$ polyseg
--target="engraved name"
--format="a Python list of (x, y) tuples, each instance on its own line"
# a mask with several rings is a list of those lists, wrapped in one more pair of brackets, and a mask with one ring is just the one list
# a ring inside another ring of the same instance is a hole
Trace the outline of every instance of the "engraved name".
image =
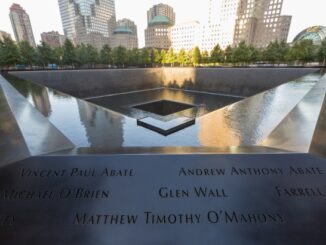
[(158, 192), (159, 196), (162, 198), (187, 198), (191, 197), (204, 198), (224, 198), (228, 197), (228, 195), (224, 188), (218, 188), (198, 187), (194, 187), (191, 189), (174, 189), (166, 187), (161, 187)]
[(23, 168), (20, 172), (20, 176), (23, 177), (33, 177), (42, 178), (65, 177), (133, 177), (134, 175), (134, 169), (113, 169), (107, 168), (96, 170), (98, 169), (85, 169), (81, 168), (63, 169), (35, 169)]
[(0, 215), (0, 227), (7, 226), (13, 226), (15, 222), (15, 216), (11, 215)]
[(325, 197), (325, 191), (323, 190), (319, 187), (287, 187), (275, 186), (275, 190), (278, 196), (281, 197)]

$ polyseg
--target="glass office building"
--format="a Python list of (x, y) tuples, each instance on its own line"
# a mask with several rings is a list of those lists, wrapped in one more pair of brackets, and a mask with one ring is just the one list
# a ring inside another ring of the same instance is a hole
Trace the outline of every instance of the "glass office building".
[(59, 5), (64, 33), (73, 43), (78, 44), (80, 43), (91, 44), (96, 47), (101, 48), (104, 44), (108, 44), (109, 38), (115, 27), (115, 4), (114, 0), (59, 0)]

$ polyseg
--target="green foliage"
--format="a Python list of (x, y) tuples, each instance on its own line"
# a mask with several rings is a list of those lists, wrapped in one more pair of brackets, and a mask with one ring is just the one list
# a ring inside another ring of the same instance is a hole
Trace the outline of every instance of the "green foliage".
[(224, 62), (229, 63), (233, 63), (233, 54), (234, 50), (231, 45), (228, 45), (224, 51), (224, 60), (225, 58)]
[(76, 66), (81, 67), (86, 65), (90, 68), (99, 63), (107, 65), (113, 64), (119, 67), (132, 66), (153, 66), (170, 64), (172, 67), (176, 64), (181, 66), (190, 65), (196, 66), (200, 64), (217, 63), (233, 63), (248, 64), (260, 61), (267, 61), (271, 63), (278, 63), (291, 61), (308, 62), (318, 60), (324, 64), (326, 61), (326, 40), (324, 40), (320, 46), (313, 45), (312, 41), (306, 40), (296, 43), (292, 47), (284, 41), (280, 42), (276, 41), (271, 42), (265, 49), (258, 49), (252, 46), (248, 46), (245, 42), (240, 42), (238, 46), (233, 48), (229, 46), (224, 50), (217, 44), (210, 53), (206, 51), (201, 52), (198, 46), (187, 52), (182, 48), (177, 54), (172, 47), (168, 50), (147, 49), (149, 48), (127, 50), (124, 46), (111, 49), (107, 44), (99, 51), (90, 44), (82, 44), (75, 46), (67, 39), (63, 47), (53, 48), (43, 42), (35, 48), (25, 41), (17, 44), (9, 38), (5, 38), (0, 43), (0, 66), (5, 67), (15, 66), (17, 64), (23, 64), (27, 66), (40, 65), (44, 67), (51, 63), (55, 63), (59, 66)]
[(162, 57), (160, 53), (157, 49), (154, 49), (152, 50), (153, 54), (154, 63), (157, 64), (161, 64), (162, 62)]
[(278, 45), (280, 46), (279, 53), (279, 61), (282, 62), (286, 62), (287, 60), (287, 56), (290, 50), (290, 48), (289, 44), (287, 44), (284, 40)]
[(108, 46), (110, 45), (104, 45), (101, 50), (100, 53), (100, 62), (103, 64), (107, 64), (107, 65), (112, 63), (112, 55), (111, 51), (112, 51), (110, 47)]
[(262, 54), (260, 50), (252, 46), (249, 46), (250, 56), (249, 62), (256, 62), (260, 60), (261, 60), (262, 56)]
[(189, 64), (189, 59), (184, 49), (181, 49), (179, 52), (177, 59), (177, 62), (182, 66), (187, 65), (185, 64)]
[(273, 64), (276, 63), (284, 62), (285, 61), (290, 49), (288, 44), (284, 41), (283, 40), (280, 44), (277, 40), (275, 42), (271, 42), (264, 51), (263, 54), (263, 59)]
[(8, 38), (6, 36), (2, 42), (0, 42), (0, 65), (3, 66), (8, 67), (13, 66), (19, 63), (21, 59), (20, 53), (18, 48), (17, 46), (11, 38)]
[(318, 53), (318, 57), (319, 61), (322, 61), (323, 63), (323, 65), (325, 65), (326, 59), (326, 37), (322, 42), (320, 47), (319, 48)]
[(196, 66), (197, 65), (200, 63), (201, 59), (201, 53), (199, 47), (196, 46), (193, 51), (192, 54), (191, 60), (192, 64)]
[(163, 65), (168, 64), (167, 59), (167, 54), (165, 50), (161, 50), (160, 54), (161, 58), (161, 61)]
[(129, 63), (129, 65), (136, 66), (138, 66), (140, 63), (140, 53), (139, 49), (135, 48), (133, 49), (128, 51)]
[(250, 46), (249, 48), (243, 40), (242, 42), (240, 42), (238, 46), (234, 49), (233, 56), (233, 62), (238, 63), (249, 63), (251, 60), (251, 53)]
[(38, 45), (36, 49), (37, 49), (38, 63), (44, 67), (46, 67), (48, 64), (53, 63), (54, 59), (53, 51), (52, 50), (50, 46), (44, 42), (41, 42), (41, 45)]
[(147, 66), (151, 64), (152, 60), (151, 57), (151, 53), (147, 48), (143, 48), (140, 52), (139, 57), (139, 64)]
[(217, 44), (213, 49), (211, 52), (210, 59), (211, 62), (216, 63), (222, 63), (224, 60), (224, 53), (219, 44)]
[(27, 66), (31, 66), (37, 62), (37, 54), (35, 50), (30, 44), (30, 43), (26, 41), (23, 41), (18, 44), (18, 45), (21, 57), (21, 61), (20, 59), (21, 64), (23, 64)]
[(87, 56), (86, 45), (82, 43), (82, 44), (76, 46), (74, 52), (75, 59), (76, 63), (80, 66), (87, 63)]
[(53, 57), (54, 63), (60, 66), (62, 66), (63, 54), (64, 56), (63, 48), (61, 47), (57, 47), (53, 49)]
[(177, 61), (177, 56), (174, 52), (173, 48), (171, 47), (166, 54), (165, 59), (166, 63), (172, 65), (170, 66), (174, 66), (174, 65)]
[(202, 64), (206, 64), (210, 63), (210, 58), (209, 54), (207, 50), (206, 50), (202, 52), (201, 58), (201, 62)]
[(72, 42), (68, 39), (67, 38), (63, 46), (63, 64), (67, 65), (71, 65), (73, 66), (76, 61), (75, 47), (74, 46)]
[(290, 60), (295, 61), (300, 61), (304, 63), (312, 61), (316, 59), (317, 55), (316, 48), (311, 40), (302, 40), (302, 41), (295, 43), (291, 48), (288, 56)]
[(92, 46), (89, 44), (87, 44), (86, 49), (87, 59), (87, 63), (93, 66), (97, 63), (98, 63), (99, 59), (99, 54), (96, 48)]
[(128, 64), (128, 60), (127, 49), (124, 47), (120, 46), (118, 47), (113, 49), (112, 52), (112, 56), (113, 64), (118, 66), (119, 67), (123, 67)]

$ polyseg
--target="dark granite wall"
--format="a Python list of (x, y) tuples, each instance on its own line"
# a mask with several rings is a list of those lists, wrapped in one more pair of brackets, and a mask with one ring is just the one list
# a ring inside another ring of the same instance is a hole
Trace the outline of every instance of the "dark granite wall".
[(163, 73), (164, 81), (166, 86), (194, 90), (210, 92), (217, 92), (242, 96), (251, 96), (258, 93), (275, 87), (286, 82), (293, 80), (302, 76), (320, 70), (313, 68), (214, 68), (199, 68), (195, 69), (189, 68), (164, 68)]
[(211, 92), (217, 92), (242, 96), (250, 96), (277, 86), (285, 82), (289, 81), (318, 70), (317, 68), (155, 68), (151, 69), (126, 69), (94, 70), (77, 70), (55, 71), (28, 71), (10, 72), (15, 76), (42, 84), (80, 98), (85, 98), (115, 93), (154, 88), (164, 86), (178, 88)]

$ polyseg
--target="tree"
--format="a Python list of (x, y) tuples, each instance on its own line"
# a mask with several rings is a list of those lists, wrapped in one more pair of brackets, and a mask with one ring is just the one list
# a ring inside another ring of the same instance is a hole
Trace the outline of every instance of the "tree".
[(163, 48), (160, 53), (161, 59), (162, 66), (163, 65), (168, 64), (167, 59), (167, 55), (165, 50)]
[(259, 49), (258, 49), (253, 46), (249, 46), (249, 51), (250, 53), (249, 58), (250, 56), (249, 61), (250, 62), (256, 62), (260, 60), (261, 60), (262, 54)]
[(74, 64), (76, 61), (76, 59), (75, 48), (72, 42), (68, 39), (67, 38), (63, 46), (63, 62), (65, 65), (69, 65), (74, 66)]
[(186, 53), (184, 49), (182, 48), (179, 52), (178, 56), (177, 61), (181, 66), (183, 66), (188, 63), (189, 63), (189, 61)]
[(201, 63), (206, 64), (208, 64), (210, 62), (210, 58), (209, 54), (207, 50), (206, 50), (202, 52), (201, 59)]
[(4, 38), (2, 42), (0, 42), (0, 65), (8, 67), (13, 66), (19, 63), (21, 59), (20, 53), (18, 48), (17, 46), (11, 38), (5, 37)]
[(266, 48), (263, 53), (263, 58), (264, 60), (269, 62), (273, 64), (277, 62), (279, 59), (279, 44), (277, 40), (274, 42), (270, 42)]
[(172, 66), (174, 66), (174, 65), (177, 61), (177, 57), (175, 53), (174, 52), (173, 48), (171, 47), (168, 51), (165, 58), (166, 58), (166, 62)]
[(287, 56), (289, 52), (290, 48), (289, 44), (284, 40), (282, 40), (279, 45), (280, 46), (279, 55), (280, 62), (286, 62), (287, 60)]
[(124, 47), (121, 46), (114, 48), (112, 52), (113, 63), (118, 66), (120, 66), (124, 67), (128, 62), (127, 49)]
[(74, 50), (75, 57), (75, 61), (79, 67), (80, 66), (81, 66), (87, 63), (88, 62), (86, 46), (83, 42), (82, 44), (77, 45)]
[(87, 64), (88, 64), (93, 68), (94, 68), (96, 63), (98, 63), (99, 57), (99, 56), (98, 52), (96, 48), (89, 44), (87, 44), (86, 49)]
[(277, 40), (273, 42), (270, 42), (266, 49), (264, 50), (263, 55), (263, 59), (266, 61), (268, 61), (273, 64), (276, 63), (278, 63), (286, 61), (286, 57), (289, 50), (289, 48), (288, 44), (284, 41), (283, 40), (280, 44)]
[(196, 46), (193, 51), (192, 54), (192, 59), (191, 61), (194, 66), (198, 65), (201, 61), (201, 53), (199, 47)]
[(248, 47), (244, 41), (241, 41), (238, 46), (234, 49), (233, 56), (233, 62), (237, 63), (238, 62), (243, 63), (247, 63), (251, 61), (251, 51), (249, 47)]
[(136, 48), (133, 49), (128, 51), (129, 63), (129, 65), (137, 66), (140, 65), (140, 57), (139, 50)]
[(157, 66), (157, 64), (161, 64), (162, 62), (162, 57), (160, 53), (157, 49), (153, 49), (153, 56), (154, 62)]
[(100, 60), (102, 64), (104, 64), (108, 65), (112, 63), (112, 53), (111, 53), (112, 51), (110, 47), (108, 46), (110, 45), (104, 45), (101, 50), (100, 53)]
[(213, 49), (211, 52), (211, 59), (210, 57), (211, 62), (216, 63), (222, 63), (224, 60), (224, 53), (219, 44), (217, 44)]
[(233, 54), (234, 50), (231, 45), (228, 45), (224, 51), (224, 62), (228, 63), (232, 63), (234, 62), (233, 58)]
[(23, 41), (18, 44), (18, 45), (21, 57), (21, 58), (20, 62), (25, 65), (30, 66), (31, 66), (37, 62), (37, 53), (35, 49), (31, 46), (29, 42), (25, 41)]
[(61, 47), (57, 47), (52, 50), (53, 54), (53, 58), (54, 62), (55, 63), (60, 66), (62, 66), (63, 52), (63, 48)]
[(325, 67), (326, 57), (326, 37), (322, 42), (319, 48), (318, 52), (318, 56), (319, 62), (320, 60)]
[(304, 63), (312, 61), (316, 58), (316, 48), (313, 44), (312, 40), (302, 40), (300, 41), (295, 43), (291, 48), (289, 52), (289, 56), (290, 60), (303, 62)]
[(144, 49), (141, 49), (140, 54), (140, 60), (139, 60), (141, 65), (144, 65), (146, 67), (151, 64), (151, 55), (150, 51), (146, 48), (142, 48)]
[(54, 61), (54, 58), (53, 53), (51, 48), (47, 43), (43, 42), (40, 43), (42, 44), (37, 46), (38, 63), (43, 66), (43, 68)]

